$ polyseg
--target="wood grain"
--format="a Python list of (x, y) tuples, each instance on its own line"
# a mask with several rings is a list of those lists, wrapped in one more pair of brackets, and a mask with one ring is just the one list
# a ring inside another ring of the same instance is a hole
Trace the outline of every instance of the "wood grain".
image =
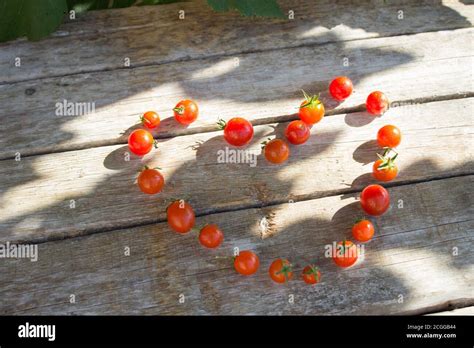
[[(1, 190), (0, 202), (2, 209), (0, 220), (0, 241), (42, 241), (161, 221), (165, 220), (165, 208), (174, 199), (189, 199), (198, 215), (227, 210), (232, 210), (351, 192), (361, 189), (375, 180), (370, 175), (372, 164), (379, 149), (374, 141), (378, 129), (385, 124), (395, 124), (402, 130), (403, 140), (398, 149), (400, 174), (391, 185), (473, 173), (474, 163), (472, 156), (472, 118), (473, 98), (421, 104), (390, 109), (384, 116), (375, 118), (364, 113), (353, 113), (326, 117), (312, 129), (312, 137), (303, 146), (291, 147), (290, 161), (280, 166), (271, 165), (260, 155), (260, 143), (269, 137), (280, 136), (286, 127), (285, 123), (255, 127), (255, 138), (247, 149), (258, 155), (254, 167), (250, 163), (219, 163), (219, 151), (225, 152), (228, 148), (220, 132), (205, 133), (162, 140), (157, 150), (142, 158), (132, 157), (126, 162), (127, 146), (108, 146), (84, 150), (28, 157), (18, 162), (14, 160), (0, 161)], [(144, 164), (161, 167), (166, 183), (163, 192), (154, 196), (142, 194), (133, 182)]]
[[(279, 1), (284, 13), (289, 14), (290, 9), (294, 14), (294, 19), (273, 20), (245, 18), (234, 12), (220, 13), (211, 10), (205, 0), (164, 5), (89, 12), (79, 16), (74, 20), (68, 20), (50, 37), (37, 42), (18, 40), (0, 45), (0, 84), (48, 77), (124, 68), (124, 58), (129, 58), (132, 67), (166, 63), (181, 60), (200, 59), (212, 56), (223, 56), (249, 52), (361, 39), (470, 27), (474, 20), (474, 15), (469, 6), (457, 1), (389, 1), (380, 6), (380, 1), (318, 1), (316, 6), (313, 1)], [(184, 21), (177, 18), (180, 10), (186, 11)], [(21, 58), (21, 67), (14, 66), (15, 58)], [(401, 19), (399, 11), (403, 11)]]
[[(0, 302), (1, 314), (294, 314), (330, 315), (339, 314), (394, 314), (426, 308), (457, 299), (473, 300), (474, 268), (474, 245), (473, 196), (472, 191), (473, 175), (390, 188), (392, 207), (385, 215), (374, 220), (376, 231), (374, 239), (365, 245), (365, 258), (350, 269), (341, 270), (329, 259), (324, 257), (325, 245), (350, 237), (352, 222), (362, 213), (355, 198), (358, 194), (335, 196), (256, 209), (243, 210), (210, 215), (197, 219), (197, 225), (216, 223), (225, 231), (225, 241), (218, 250), (210, 250), (200, 247), (195, 234), (181, 235), (171, 232), (164, 223), (64, 240), (39, 244), (37, 263), (24, 259), (4, 259), (0, 264), (0, 278), (5, 280), (0, 287), (0, 298), (9, 299)], [(267, 270), (271, 261), (280, 257), (289, 258), (294, 265), (295, 277), (308, 262), (315, 262), (322, 271), (322, 282), (312, 288), (297, 280), (286, 285), (275, 285), (268, 277)], [(253, 276), (247, 278), (234, 273), (231, 257), (234, 247), (257, 251), (261, 261), (260, 270)], [(185, 299), (184, 303), (178, 303), (181, 293)], [(128, 246), (131, 256), (123, 256)], [(289, 303), (290, 294), (294, 296), (294, 304)], [(399, 208), (399, 200), (404, 200), (403, 208)], [(70, 303), (72, 293), (76, 302)], [(264, 217), (268, 224), (260, 223)]]
[[(245, 117), (257, 124), (293, 119), (302, 98), (301, 88), (311, 92), (321, 92), (329, 115), (356, 109), (361, 110), (368, 94), (381, 88), (391, 101), (412, 104), (422, 101), (460, 97), (473, 94), (472, 83), (472, 50), (465, 43), (472, 40), (472, 28), (451, 31), (353, 41), (345, 43), (332, 43), (327, 45), (249, 54), (239, 56), (239, 67), (234, 66), (233, 57), (218, 58), (117, 71), (85, 74), (0, 86), (0, 158), (13, 158), (18, 152), (23, 156), (121, 143), (125, 145), (128, 134), (144, 111), (154, 108), (164, 120), (157, 134), (160, 138), (213, 130), (218, 117), (226, 119), (237, 116)], [(200, 107), (200, 118), (187, 128), (178, 126), (169, 111), (184, 97), (196, 99)], [(348, 74), (355, 83), (355, 91), (349, 99), (337, 106), (327, 95), (327, 85), (333, 77), (342, 74)], [(80, 116), (56, 116), (56, 104), (65, 101), (76, 103), (95, 103), (95, 112)], [(343, 57), (350, 57), (350, 67), (343, 67)]]

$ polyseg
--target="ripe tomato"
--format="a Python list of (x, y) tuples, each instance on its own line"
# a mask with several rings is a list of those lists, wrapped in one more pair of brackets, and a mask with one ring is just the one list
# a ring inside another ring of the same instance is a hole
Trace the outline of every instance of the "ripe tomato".
[(333, 257), (334, 262), (341, 267), (348, 267), (353, 265), (357, 261), (358, 257), (358, 250), (355, 244), (350, 241), (343, 240), (345, 241), (338, 242)]
[(195, 214), (190, 204), (189, 204), (182, 200), (178, 200), (170, 204), (167, 209), (167, 220), (170, 227), (177, 232), (182, 233), (186, 233), (190, 231), (193, 227), (195, 223)]
[(128, 145), (131, 152), (137, 155), (142, 156), (146, 154), (151, 151), (152, 147), (155, 146), (156, 148), (156, 143), (151, 133), (142, 129), (138, 129), (133, 131), (130, 135), (128, 139)]
[(380, 147), (385, 147), (394, 148), (398, 146), (400, 144), (401, 140), (401, 133), (398, 127), (397, 127), (393, 125), (387, 125), (381, 128), (380, 128), (377, 134), (377, 141)]
[(150, 169), (146, 166), (140, 173), (137, 180), (140, 190), (145, 193), (150, 194), (155, 194), (161, 191), (164, 184), (164, 179), (162, 174), (155, 168)]
[(235, 117), (226, 122), (223, 120), (219, 120), (218, 124), (220, 129), (224, 129), (224, 137), (226, 141), (230, 144), (234, 146), (243, 146), (247, 144), (252, 140), (254, 132), (253, 126), (250, 122), (243, 118)]
[(235, 257), (234, 262), (234, 267), (237, 272), (243, 275), (252, 275), (258, 270), (259, 266), (259, 259), (257, 255), (251, 251), (246, 250), (240, 252), (238, 256)]
[(372, 239), (373, 236), (375, 231), (373, 224), (369, 220), (365, 219), (361, 219), (356, 221), (352, 228), (352, 232), (353, 236), (357, 241), (362, 242), (366, 242)]
[(381, 215), (386, 212), (390, 205), (390, 199), (388, 191), (383, 187), (379, 185), (374, 184), (366, 187), (362, 192), (360, 196), (360, 202), (363, 209), (366, 213), (370, 215), (377, 216)]
[(310, 284), (315, 284), (319, 282), (321, 278), (321, 274), (317, 266), (312, 265), (308, 265), (303, 269), (302, 276), (305, 283)]
[(380, 115), (382, 114), (388, 109), (389, 105), (389, 101), (387, 97), (381, 92), (380, 91), (377, 91), (370, 93), (366, 101), (366, 108), (368, 112), (374, 115)]
[(273, 139), (268, 142), (264, 142), (264, 153), (265, 157), (268, 161), (272, 163), (279, 164), (284, 162), (288, 159), (290, 152), (289, 146), (284, 140), (278, 139)]
[(198, 106), (194, 101), (190, 100), (182, 100), (177, 104), (173, 110), (175, 119), (180, 123), (184, 125), (189, 125), (197, 119), (198, 115)]
[(219, 246), (222, 242), (224, 238), (224, 236), (222, 232), (218, 227), (218, 226), (214, 224), (210, 224), (203, 227), (200, 232), (199, 236), (199, 240), (202, 245), (208, 248), (215, 248)]
[(308, 139), (310, 135), (310, 130), (308, 126), (302, 121), (298, 120), (296, 120), (289, 123), (285, 131), (285, 135), (288, 140), (291, 144), (297, 145), (305, 143)]
[(286, 259), (278, 259), (274, 261), (273, 261), (269, 269), (269, 273), (272, 280), (278, 283), (284, 283), (292, 278), (292, 266), (288, 260)]
[(152, 111), (148, 111), (141, 116), (141, 121), (144, 126), (149, 129), (153, 129), (159, 126), (160, 122), (160, 118), (158, 114), (156, 112)]
[(332, 81), (329, 86), (329, 91), (332, 97), (336, 100), (340, 101), (344, 100), (349, 97), (352, 93), (353, 89), (353, 85), (351, 80), (348, 77), (344, 76), (340, 76), (338, 77), (337, 77), (333, 80)]
[(386, 182), (393, 180), (397, 176), (398, 172), (398, 168), (394, 161), (397, 156), (389, 157), (385, 154), (387, 151), (392, 149), (388, 148), (385, 152), (383, 157), (379, 155), (380, 159), (374, 162), (373, 169), (373, 175), (375, 179)]
[(323, 103), (319, 100), (319, 96), (315, 95), (310, 97), (303, 91), (305, 99), (301, 104), (299, 110), (299, 116), (301, 120), (307, 124), (311, 125), (316, 123), (320, 121), (324, 117), (325, 109)]

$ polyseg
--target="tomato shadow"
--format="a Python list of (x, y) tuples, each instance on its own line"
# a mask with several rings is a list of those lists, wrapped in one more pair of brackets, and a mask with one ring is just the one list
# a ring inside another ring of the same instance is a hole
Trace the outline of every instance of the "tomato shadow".
[(378, 145), (376, 140), (370, 140), (366, 142), (365, 142), (357, 147), (353, 153), (353, 159), (357, 162), (364, 164), (364, 165), (373, 162), (379, 158), (376, 155), (377, 152), (380, 152), (381, 149)]
[(374, 120), (376, 116), (370, 114), (366, 111), (362, 112), (348, 113), (345, 116), (344, 120), (346, 124), (352, 127), (361, 127), (369, 124)]

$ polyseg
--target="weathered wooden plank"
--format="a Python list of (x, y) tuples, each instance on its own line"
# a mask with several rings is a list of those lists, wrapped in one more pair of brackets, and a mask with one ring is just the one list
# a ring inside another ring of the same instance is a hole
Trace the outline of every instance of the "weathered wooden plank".
[[(301, 88), (311, 91), (321, 91), (329, 113), (335, 113), (360, 106), (372, 90), (382, 89), (392, 101), (418, 101), (446, 96), (473, 94), (472, 50), (465, 43), (472, 40), (472, 29), (462, 29), (457, 31), (441, 32), (330, 44), (317, 47), (308, 47), (242, 55), (238, 67), (234, 66), (234, 58), (228, 57), (109, 72), (86, 74), (0, 86), (0, 158), (13, 158), (17, 152), (23, 155), (38, 154), (126, 142), (128, 132), (145, 110), (154, 109), (165, 119), (157, 133), (159, 137), (193, 133), (205, 130), (213, 130), (218, 117), (226, 118), (242, 116), (261, 124), (294, 118), (297, 107), (301, 101)], [(354, 95), (337, 107), (326, 95), (328, 81), (338, 74), (348, 74), (356, 84)], [(187, 128), (177, 125), (170, 112), (177, 102), (186, 97), (195, 98), (200, 106), (200, 118)], [(95, 112), (80, 116), (56, 116), (56, 104), (65, 100), (72, 103), (95, 103)], [(350, 57), (350, 67), (343, 67), (343, 57)]]
[[(38, 42), (30, 42), (22, 40), (1, 44), (0, 61), (1, 83), (88, 72), (124, 68), (124, 59), (129, 58), (132, 67), (220, 55), (230, 55), (246, 52), (324, 43), (469, 27), (474, 22), (474, 16), (469, 7), (458, 1), (392, 1), (382, 3), (378, 1), (318, 1), (317, 6), (311, 1), (280, 1), (285, 14), (293, 10), (293, 19), (276, 20), (243, 18), (237, 13), (215, 13), (203, 0), (148, 7), (135, 7), (126, 9), (89, 12), (65, 23), (51, 37)], [(21, 58), (21, 68), (15, 66), (15, 58)], [(183, 21), (178, 16), (181, 10), (186, 11)]]
[[(292, 154), (286, 165), (276, 166), (268, 164), (262, 155), (247, 163), (232, 163), (229, 157), (225, 163), (219, 163), (220, 150), (225, 153), (227, 147), (220, 131), (166, 139), (160, 142), (159, 149), (141, 159), (133, 156), (126, 162), (127, 146), (110, 146), (38, 156), (27, 157), (18, 162), (12, 159), (0, 161), (1, 193), (0, 240), (37, 241), (66, 237), (164, 220), (166, 207), (173, 198), (189, 198), (198, 214), (272, 204), (359, 190), (374, 180), (369, 173), (378, 149), (374, 140), (378, 129), (385, 124), (395, 124), (403, 131), (403, 140), (398, 149), (400, 174), (394, 183), (404, 183), (442, 177), (473, 173), (472, 146), (472, 119), (473, 97), (390, 109), (383, 117), (375, 118), (362, 113), (356, 113), (327, 117), (312, 129), (313, 135), (305, 145), (291, 148)], [(166, 183), (163, 192), (155, 196), (143, 195), (133, 182), (139, 169), (145, 164), (162, 167)], [(260, 154), (260, 142), (275, 134), (281, 134), (287, 124), (255, 126), (255, 138), (247, 150)]]
[[(403, 209), (395, 203), (386, 214), (374, 220), (376, 231), (374, 239), (365, 245), (365, 258), (350, 269), (342, 270), (336, 267), (330, 259), (324, 257), (325, 246), (350, 236), (350, 228), (355, 218), (362, 215), (355, 194), (329, 197), (262, 208), (214, 214), (197, 219), (197, 224), (218, 223), (225, 232), (225, 241), (219, 249), (212, 251), (199, 246), (196, 235), (179, 235), (171, 231), (164, 223), (64, 240), (38, 244), (38, 261), (5, 259), (0, 264), (0, 277), (6, 280), (0, 287), (0, 303), (0, 314), (320, 314), (392, 314), (413, 311), (460, 299), (473, 299), (474, 230), (472, 189), (473, 175), (389, 188), (393, 202), (404, 201)], [(316, 262), (322, 270), (322, 282), (313, 288), (300, 281), (293, 281), (286, 286), (273, 284), (267, 274), (268, 265), (277, 257), (288, 257), (293, 263), (298, 274), (307, 262)], [(231, 258), (234, 247), (256, 250), (261, 260), (261, 268), (253, 277), (243, 277), (233, 272)], [(75, 295), (75, 304), (70, 303), (70, 295)], [(179, 303), (180, 295), (184, 295), (185, 303)], [(294, 303), (288, 302), (290, 294), (294, 296)], [(130, 247), (130, 256), (123, 254)], [(260, 223), (264, 217), (269, 224)]]

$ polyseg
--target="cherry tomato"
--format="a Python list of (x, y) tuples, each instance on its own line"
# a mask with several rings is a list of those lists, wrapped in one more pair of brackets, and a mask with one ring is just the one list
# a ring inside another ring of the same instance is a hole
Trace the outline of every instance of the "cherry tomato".
[(321, 278), (321, 274), (317, 266), (312, 265), (308, 265), (303, 269), (302, 276), (303, 280), (308, 284), (315, 284), (319, 282)]
[(360, 202), (363, 209), (366, 213), (370, 215), (377, 216), (381, 215), (386, 212), (390, 205), (390, 199), (388, 191), (383, 187), (379, 185), (375, 184), (366, 187), (362, 192), (360, 196)]
[(290, 152), (289, 146), (284, 140), (278, 139), (273, 139), (268, 142), (264, 143), (264, 154), (266, 159), (270, 162), (275, 164), (279, 164), (284, 162), (288, 159)]
[(190, 204), (182, 200), (178, 200), (170, 204), (167, 209), (167, 220), (170, 227), (177, 232), (182, 233), (186, 233), (190, 231), (193, 227), (195, 223), (195, 214)]
[(299, 110), (299, 118), (304, 122), (309, 125), (314, 124), (318, 122), (323, 118), (325, 113), (325, 109), (323, 103), (319, 100), (319, 96), (315, 95), (310, 97), (303, 91), (305, 99), (301, 104)]
[(164, 180), (163, 175), (155, 168), (151, 168), (145, 167), (140, 173), (137, 180), (140, 190), (145, 193), (150, 194), (155, 194), (161, 191), (164, 184)]
[(175, 119), (180, 123), (184, 125), (189, 125), (197, 119), (198, 115), (198, 106), (194, 101), (190, 100), (182, 100), (177, 104), (173, 110)]
[(131, 152), (137, 155), (142, 156), (150, 152), (154, 145), (157, 146), (151, 133), (142, 129), (138, 129), (133, 131), (130, 135), (128, 139), (128, 145)]
[(149, 129), (153, 129), (159, 126), (160, 124), (160, 118), (158, 114), (156, 112), (152, 111), (148, 111), (141, 116), (141, 121), (144, 126)]
[(215, 248), (219, 246), (222, 242), (224, 238), (224, 236), (222, 232), (218, 227), (218, 226), (214, 224), (210, 224), (203, 227), (200, 232), (199, 236), (199, 240), (202, 245), (208, 248)]
[(333, 259), (336, 264), (341, 267), (349, 267), (353, 265), (357, 261), (358, 257), (358, 250), (355, 244), (350, 241), (342, 241), (337, 243), (336, 249), (334, 254)]
[(298, 120), (296, 120), (289, 123), (285, 131), (285, 135), (288, 141), (292, 144), (297, 145), (305, 143), (308, 139), (310, 135), (310, 130), (308, 126), (302, 121)]
[(353, 237), (358, 241), (361, 242), (366, 242), (372, 239), (373, 236), (375, 231), (373, 224), (369, 220), (365, 219), (360, 219), (353, 225), (352, 230)]
[(380, 128), (377, 134), (377, 141), (380, 147), (385, 147), (394, 148), (398, 146), (400, 144), (401, 140), (401, 133), (398, 127), (397, 127), (393, 125), (387, 125), (381, 128)]
[(396, 177), (398, 173), (398, 169), (396, 165), (391, 159), (386, 160), (382, 159), (378, 159), (380, 160), (375, 161), (373, 167), (373, 173), (372, 173), (374, 178), (380, 181), (387, 182), (392, 180)]
[(257, 255), (251, 251), (246, 250), (240, 252), (238, 256), (235, 257), (234, 262), (234, 267), (237, 272), (243, 275), (252, 275), (258, 270), (259, 266), (259, 259)]
[(269, 273), (272, 280), (278, 283), (284, 283), (292, 278), (292, 266), (288, 260), (286, 259), (278, 259), (274, 261), (273, 261), (269, 269)]
[(380, 115), (382, 114), (388, 109), (389, 105), (389, 101), (387, 97), (381, 92), (380, 91), (377, 91), (370, 93), (366, 101), (366, 108), (368, 112), (374, 115)]
[(340, 101), (344, 100), (349, 97), (352, 93), (353, 89), (353, 85), (351, 80), (348, 77), (344, 76), (340, 76), (338, 77), (337, 77), (333, 80), (332, 81), (329, 86), (329, 91), (331, 95), (335, 100)]
[(235, 117), (226, 122), (223, 120), (219, 120), (218, 124), (220, 129), (224, 129), (224, 137), (226, 141), (230, 144), (234, 146), (243, 146), (247, 144), (252, 140), (254, 132), (253, 126), (250, 122), (243, 118)]

